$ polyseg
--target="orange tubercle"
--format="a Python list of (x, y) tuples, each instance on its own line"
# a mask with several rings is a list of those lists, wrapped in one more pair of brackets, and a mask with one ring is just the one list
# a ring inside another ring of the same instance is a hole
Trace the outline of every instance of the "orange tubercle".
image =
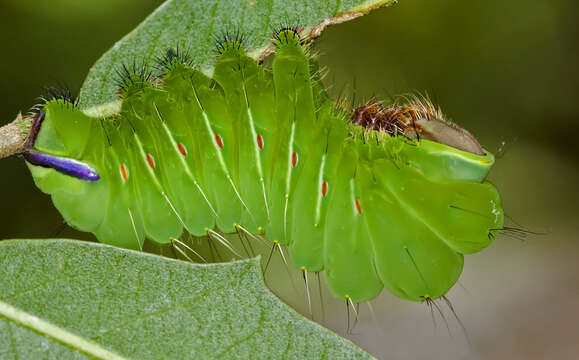
[(355, 201), (356, 209), (359, 215), (360, 214), (362, 213), (362, 208), (359, 200), (357, 198)]
[(187, 155), (187, 150), (185, 146), (181, 143), (177, 143), (178, 150), (183, 157), (186, 157)]
[(153, 157), (153, 156), (148, 153), (146, 155), (146, 160), (149, 167), (153, 170), (155, 169), (155, 161)]
[(327, 195), (328, 189), (328, 185), (327, 181), (323, 181), (322, 186), (322, 195), (325, 197)]
[(123, 164), (120, 164), (120, 171), (121, 177), (124, 182), (128, 181), (128, 170), (125, 164), (121, 163)]
[(218, 147), (222, 149), (223, 149), (224, 145), (223, 140), (219, 134), (215, 134), (215, 141)]

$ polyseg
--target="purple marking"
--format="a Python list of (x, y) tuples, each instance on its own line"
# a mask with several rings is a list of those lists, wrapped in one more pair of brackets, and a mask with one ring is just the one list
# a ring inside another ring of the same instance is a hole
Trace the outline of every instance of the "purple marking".
[(33, 151), (29, 151), (23, 154), (25, 159), (32, 164), (35, 165), (54, 169), (59, 172), (83, 180), (92, 181), (96, 181), (100, 179), (98, 173), (86, 164), (76, 160), (40, 153)]

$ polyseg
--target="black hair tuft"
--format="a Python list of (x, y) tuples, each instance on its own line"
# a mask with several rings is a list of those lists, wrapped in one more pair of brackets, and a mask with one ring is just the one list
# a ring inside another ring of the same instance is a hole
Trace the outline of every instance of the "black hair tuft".
[(178, 65), (183, 65), (191, 67), (195, 64), (189, 48), (177, 45), (177, 46), (168, 48), (165, 53), (161, 56), (157, 56), (155, 63), (155, 69), (160, 72), (161, 76), (166, 74), (173, 69)]
[(220, 35), (214, 36), (214, 40), (217, 54), (222, 54), (229, 50), (241, 50), (244, 46), (247, 40), (245, 36), (239, 32), (239, 28), (234, 31), (225, 31)]
[(296, 38), (301, 39), (301, 33), (303, 29), (299, 24), (299, 23), (294, 20), (293, 21), (288, 18), (277, 23), (271, 27), (272, 40), (276, 41), (282, 41), (281, 35), (290, 33)]
[(302, 44), (303, 40), (300, 35), (302, 29), (297, 26), (294, 25), (290, 26), (283, 26), (275, 30), (272, 38), (276, 46), (285, 45), (292, 43), (294, 44), (297, 43)]
[(37, 115), (43, 111), (46, 103), (53, 101), (59, 101), (64, 105), (74, 107), (78, 104), (78, 100), (73, 94), (71, 88), (64, 84), (60, 84), (57, 86), (43, 86), (41, 90), (41, 94), (38, 98), (38, 103), (32, 106), (29, 111), (29, 115), (33, 116)]
[(150, 85), (151, 85), (154, 79), (151, 71), (147, 65), (144, 62), (139, 64), (135, 60), (132, 65), (123, 64), (115, 70), (117, 79), (115, 81), (119, 89), (124, 93), (129, 92), (132, 90), (141, 90)]
[(42, 94), (40, 99), (45, 103), (55, 100), (60, 100), (76, 105), (77, 103), (77, 98), (72, 94), (72, 90), (68, 86), (64, 85), (59, 85), (57, 86), (46, 86), (42, 88)]

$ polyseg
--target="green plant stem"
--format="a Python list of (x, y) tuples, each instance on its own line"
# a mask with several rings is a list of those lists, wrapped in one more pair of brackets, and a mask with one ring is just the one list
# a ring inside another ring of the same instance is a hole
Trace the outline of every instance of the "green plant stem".
[(0, 128), (0, 159), (16, 154), (22, 153), (25, 149), (28, 136), (32, 122), (32, 119), (28, 117), (24, 117), (19, 113), (14, 121)]

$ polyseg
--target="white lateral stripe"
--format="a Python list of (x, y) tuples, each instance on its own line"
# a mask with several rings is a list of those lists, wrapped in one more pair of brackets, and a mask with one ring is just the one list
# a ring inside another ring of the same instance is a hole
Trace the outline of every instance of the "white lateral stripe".
[(227, 176), (229, 176), (229, 173), (221, 151), (215, 140), (215, 134), (212, 128), (210, 121), (206, 112), (203, 108), (202, 110), (202, 114), (206, 128), (210, 135), (211, 140), (210, 140), (216, 153), (218, 157), (218, 160), (222, 168), (222, 169)]
[(324, 178), (324, 172), (326, 157), (325, 153), (322, 157), (319, 172), (318, 185), (318, 189), (316, 199), (316, 207), (315, 224), (319, 224), (320, 219), (321, 215), (321, 203), (323, 195), (322, 193), (322, 189)]
[(163, 121), (162, 126), (164, 127), (165, 131), (171, 142), (174, 150), (177, 156), (181, 163), (184, 167), (187, 175), (194, 183), (209, 207), (215, 216), (218, 217), (213, 207), (199, 185), (197, 180), (194, 175), (193, 175), (189, 165), (179, 151), (177, 143), (174, 139), (170, 130), (167, 125)]
[(259, 147), (257, 141), (257, 132), (256, 132), (253, 118), (252, 113), (249, 107), (248, 106), (247, 111), (250, 127), (252, 135), (252, 142), (254, 145), (254, 151), (256, 159), (257, 169), (258, 167), (258, 173), (260, 177), (263, 177), (262, 165), (261, 160), (261, 156), (259, 151)]
[[(167, 196), (162, 186), (158, 180), (152, 169), (148, 166), (145, 166), (148, 170), (154, 180), (155, 183), (162, 196), (163, 196), (177, 217), (180, 223), (188, 230), (189, 230), (187, 226), (184, 222), (179, 214)], [(134, 135), (138, 145), (140, 152), (144, 159), (146, 159), (146, 155), (139, 138), (135, 133)]]
[(355, 192), (355, 185), (353, 177), (350, 181), (350, 185), (351, 201), (353, 213), (355, 215), (357, 215), (356, 201)]
[(292, 122), (289, 145), (286, 180), (285, 204), (284, 209), (284, 237), (287, 238), (287, 216), (289, 197), (290, 192), (291, 188), (292, 163), (293, 148), (295, 133), (295, 126), (296, 128), (295, 122)]
[(218, 157), (219, 162), (233, 189), (237, 197), (252, 218), (253, 216), (249, 209), (241, 197), (235, 185), (232, 180), (227, 168), (227, 166), (224, 160), (221, 150), (214, 140), (215, 134), (212, 129), (211, 123), (205, 110), (202, 111), (202, 112), (206, 128), (209, 133), (211, 137), (211, 142), (216, 153)]
[(134, 137), (136, 141), (140, 154), (142, 158), (145, 163), (145, 167), (153, 180), (155, 184), (160, 192), (163, 192), (163, 189), (153, 170), (148, 166), (147, 161), (146, 153), (145, 152), (142, 143), (140, 139), (136, 133), (134, 133)]
[(290, 190), (291, 183), (292, 161), (295, 133), (295, 126), (296, 128), (295, 122), (292, 122), (290, 137), (289, 143), (288, 160), (287, 167), (288, 165), (288, 170), (286, 176), (286, 194), (289, 194)]
[(179, 153), (178, 145), (173, 136), (170, 130), (167, 125), (163, 121), (162, 125), (168, 137), (177, 156), (184, 168), (187, 175), (192, 181), (196, 181), (197, 180), (192, 173), (192, 172), (187, 162), (180, 152)]
[[(254, 150), (258, 172), (260, 179), (263, 179), (263, 172), (262, 167), (261, 156), (258, 143), (257, 142), (257, 133), (255, 129), (254, 121), (252, 113), (250, 108), (248, 105), (247, 112), (251, 131), (252, 137), (252, 142)], [(263, 181), (261, 181), (262, 186), (262, 190), (268, 221), (270, 218), (270, 216), (265, 186)], [(248, 101), (246, 98), (246, 103)]]
[(241, 197), (239, 193), (232, 180), (223, 157), (221, 150), (216, 143), (215, 138), (215, 134), (212, 128), (211, 123), (209, 119), (205, 109), (202, 105), (195, 88), (193, 85), (193, 88), (198, 105), (201, 110), (204, 121), (205, 126), (210, 135), (211, 141), (214, 149), (218, 157), (219, 162), (225, 174), (228, 178), (233, 188), (236, 195), (251, 217), (253, 218), (252, 214)]

